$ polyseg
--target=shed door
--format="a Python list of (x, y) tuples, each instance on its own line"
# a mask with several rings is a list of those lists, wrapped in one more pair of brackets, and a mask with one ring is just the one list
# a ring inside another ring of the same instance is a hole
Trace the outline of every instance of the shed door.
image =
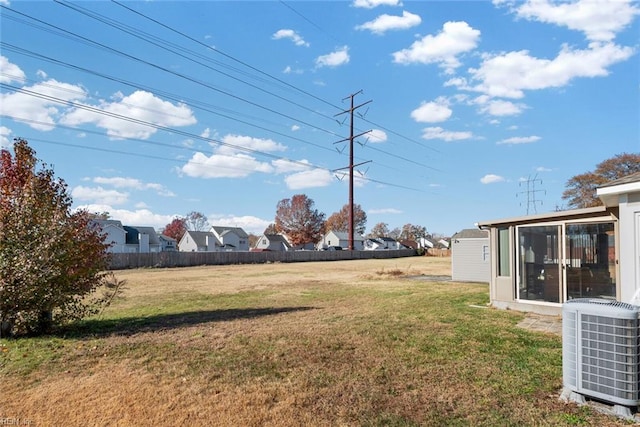
[(613, 222), (565, 224), (565, 261), (566, 299), (590, 297), (607, 298), (616, 299), (616, 268), (615, 235)]
[(561, 258), (561, 247), (560, 243), (561, 225), (541, 225), (539, 226), (524, 226), (518, 227), (518, 298), (524, 300), (559, 303), (562, 289)]

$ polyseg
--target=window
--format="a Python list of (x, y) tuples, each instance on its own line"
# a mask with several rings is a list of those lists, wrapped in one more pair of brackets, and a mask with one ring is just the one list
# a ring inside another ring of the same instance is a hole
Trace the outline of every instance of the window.
[(509, 228), (498, 228), (498, 276), (511, 276), (510, 267), (510, 253), (511, 249), (509, 243)]
[(583, 224), (567, 224), (565, 244), (566, 256), (566, 267), (567, 295), (568, 299), (584, 297), (616, 298), (616, 265), (614, 223), (585, 223)]
[(518, 228), (518, 257), (519, 261), (518, 292), (520, 299), (533, 300), (560, 303), (561, 274), (559, 254), (560, 250), (559, 244), (560, 226), (556, 225), (542, 225), (540, 226), (522, 226)]

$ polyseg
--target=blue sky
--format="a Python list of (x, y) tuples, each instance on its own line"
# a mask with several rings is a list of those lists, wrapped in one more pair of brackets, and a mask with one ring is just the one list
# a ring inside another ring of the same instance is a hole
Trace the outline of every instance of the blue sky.
[(551, 211), (562, 205), (561, 194), (569, 177), (594, 169), (598, 162), (624, 152), (640, 152), (640, 4), (626, 1), (427, 1), (367, 0), (341, 1), (45, 2), (1, 0), (0, 145), (8, 147), (14, 137), (23, 137), (68, 185), (76, 207), (108, 213), (125, 224), (164, 227), (173, 217), (195, 211), (206, 214), (211, 225), (239, 226), (259, 235), (274, 218), (278, 201), (305, 193), (327, 217), (348, 203), (348, 144), (340, 141), (349, 136), (349, 95), (356, 94), (355, 134), (371, 131), (355, 140), (355, 200), (368, 214), (367, 230), (382, 221), (393, 228), (409, 223), (426, 227), (429, 232), (450, 235), (479, 221)]

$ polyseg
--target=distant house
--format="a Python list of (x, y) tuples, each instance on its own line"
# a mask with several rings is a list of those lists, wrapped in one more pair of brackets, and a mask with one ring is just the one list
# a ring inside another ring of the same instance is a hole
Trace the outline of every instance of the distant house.
[(363, 242), (364, 250), (390, 250), (407, 249), (407, 247), (402, 244), (395, 239), (388, 237), (376, 237), (367, 239)]
[(229, 251), (249, 251), (249, 236), (242, 228), (236, 227), (211, 226), (211, 231), (219, 242), (222, 250)]
[(158, 239), (160, 243), (160, 251), (163, 252), (170, 252), (177, 251), (178, 249), (178, 242), (173, 238), (162, 234), (158, 234)]
[[(317, 250), (322, 250), (330, 247), (334, 247), (338, 246), (344, 249), (348, 249), (349, 245), (349, 232), (342, 232), (328, 231), (323, 237), (316, 245)], [(354, 235), (353, 242), (353, 250), (364, 250), (364, 239), (362, 236)]]
[(414, 240), (408, 239), (404, 239), (399, 241), (401, 245), (402, 245), (407, 248), (412, 249), (418, 249), (420, 246), (418, 242)]
[(258, 250), (281, 251), (288, 251), (292, 249), (291, 245), (289, 243), (283, 235), (275, 234), (265, 234), (259, 238), (254, 248)]
[(304, 243), (296, 245), (292, 245), (292, 249), (295, 251), (304, 251), (309, 250), (311, 251), (316, 250), (316, 246), (317, 245), (312, 242), (306, 242), (308, 243)]
[(418, 244), (420, 248), (427, 249), (431, 249), (435, 247), (435, 243), (433, 240), (426, 237), (420, 237), (418, 240)]
[(445, 239), (439, 239), (437, 242), (437, 246), (438, 244), (441, 248), (450, 249), (450, 242)]
[(451, 263), (452, 277), (453, 281), (490, 282), (490, 256), (489, 235), (488, 231), (476, 229), (464, 229), (459, 232), (454, 234), (451, 239)]
[(178, 250), (182, 252), (213, 252), (217, 251), (221, 244), (212, 232), (192, 231), (187, 231), (180, 240), (178, 244)]
[(161, 251), (161, 245), (154, 227), (140, 226), (124, 226), (126, 233), (126, 242), (127, 252), (146, 253), (153, 253)]
[(127, 252), (126, 241), (126, 232), (120, 220), (112, 220), (92, 219), (89, 225), (99, 228), (104, 237), (104, 242), (110, 245), (107, 251), (111, 253), (122, 253)]

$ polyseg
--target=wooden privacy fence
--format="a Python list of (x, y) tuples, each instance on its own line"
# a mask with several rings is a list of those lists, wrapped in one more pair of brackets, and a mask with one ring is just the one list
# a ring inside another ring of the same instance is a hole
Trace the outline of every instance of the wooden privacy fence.
[(158, 268), (181, 267), (208, 265), (251, 264), (283, 262), (299, 262), (330, 261), (364, 259), (381, 259), (407, 257), (417, 255), (415, 250), (356, 251), (343, 250), (341, 251), (318, 251), (256, 252), (168, 252), (146, 253), (118, 253), (112, 254), (110, 269), (114, 270), (136, 268)]

